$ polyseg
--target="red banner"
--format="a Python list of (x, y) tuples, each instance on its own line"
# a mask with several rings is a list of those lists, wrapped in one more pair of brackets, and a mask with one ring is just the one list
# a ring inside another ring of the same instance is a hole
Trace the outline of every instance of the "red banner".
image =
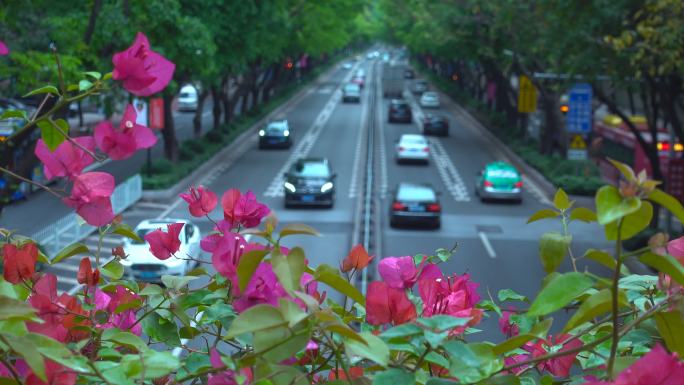
[(149, 105), (149, 127), (155, 129), (164, 129), (164, 106), (162, 98), (151, 98)]

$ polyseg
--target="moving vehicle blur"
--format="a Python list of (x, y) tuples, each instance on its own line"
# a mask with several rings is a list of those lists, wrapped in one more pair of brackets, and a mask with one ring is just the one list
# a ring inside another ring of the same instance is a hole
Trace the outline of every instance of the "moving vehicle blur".
[(411, 123), (412, 119), (412, 114), (410, 105), (406, 101), (402, 99), (394, 99), (390, 101), (388, 113), (388, 122), (392, 123), (396, 122)]
[(399, 184), (393, 197), (390, 209), (390, 227), (396, 227), (403, 225), (425, 225), (438, 229), (441, 225), (441, 206), (438, 199), (438, 194), (430, 184), (404, 182)]
[(428, 83), (424, 80), (417, 80), (413, 82), (412, 93), (417, 94), (421, 94), (426, 91), (428, 90)]
[(342, 99), (343, 102), (353, 102), (360, 103), (361, 99), (361, 88), (358, 84), (354, 83), (349, 83), (344, 86), (342, 90), (343, 94)]
[(422, 126), (422, 130), (423, 134), (428, 135), (432, 135), (449, 136), (449, 121), (447, 117), (443, 115), (430, 114), (426, 114), (423, 119)]
[(438, 108), (440, 107), (440, 103), (439, 96), (436, 92), (428, 91), (423, 93), (421, 97), (419, 102), (422, 107), (427, 108)]
[(403, 74), (404, 66), (394, 65), (390, 63), (384, 63), (382, 70), (382, 81), (383, 97), (402, 97), (404, 89), (404, 76)]
[(198, 106), (198, 94), (197, 90), (194, 86), (190, 85), (186, 85), (181, 88), (178, 98), (178, 111), (195, 111)]
[(266, 127), (258, 132), (259, 138), (259, 148), (262, 149), (273, 147), (283, 148), (282, 147), (288, 148), (292, 146), (292, 133), (289, 127), (289, 124), (287, 120), (271, 121)]
[(397, 142), (396, 147), (395, 160), (399, 163), (406, 161), (414, 161), (428, 163), (430, 154), (429, 151), (429, 145), (427, 140), (423, 135), (411, 134), (403, 134)]
[(479, 196), (481, 201), (494, 200), (511, 200), (521, 204), (522, 200), (522, 179), (520, 174), (515, 167), (506, 162), (500, 161), (487, 164), (478, 174), (476, 182), (475, 193)]
[[(150, 282), (160, 282), (163, 275), (183, 276), (195, 267), (198, 262), (185, 258), (189, 255), (195, 257), (200, 255), (200, 244), (201, 234), (198, 226), (185, 219), (167, 219), (144, 220), (137, 225), (134, 231), (143, 241), (139, 242), (128, 238), (124, 239), (123, 248), (127, 258), (120, 260), (126, 270), (126, 274), (136, 280)], [(165, 260), (160, 260), (150, 252), (150, 247), (144, 239), (145, 235), (158, 229), (167, 230), (167, 225), (174, 223), (185, 223), (179, 235), (180, 247), (176, 254)]]
[(365, 84), (365, 80), (364, 77), (358, 76), (356, 76), (351, 79), (351, 83), (358, 85), (361, 88), (363, 88)]
[(411, 69), (406, 69), (404, 72), (404, 78), (407, 79), (413, 79), (415, 76), (415, 74), (413, 70)]
[(285, 206), (290, 207), (295, 205), (302, 206), (324, 206), (332, 208), (334, 204), (335, 188), (334, 182), (336, 175), (332, 170), (331, 166), (327, 159), (323, 158), (304, 158), (296, 161), (290, 170), (285, 175), (284, 189), (285, 191)]

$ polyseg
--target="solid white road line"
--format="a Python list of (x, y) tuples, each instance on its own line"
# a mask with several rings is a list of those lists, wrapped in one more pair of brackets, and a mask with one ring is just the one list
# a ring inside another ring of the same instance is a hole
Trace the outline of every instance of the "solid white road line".
[[(312, 149), (321, 133), (326, 128), (326, 124), (332, 114), (335, 107), (341, 99), (341, 91), (337, 88), (322, 110), (314, 121), (311, 127), (299, 141), (283, 165), (278, 171), (267, 188), (263, 195), (267, 197), (283, 197), (284, 193), (283, 189), (284, 175), (298, 159), (306, 157)], [(358, 62), (353, 70), (348, 73), (344, 78), (342, 84), (347, 83), (359, 65)]]
[[(373, 92), (376, 92), (376, 115), (374, 118), (378, 124), (377, 132), (378, 136), (380, 171), (380, 199), (386, 199), (388, 192), (388, 177), (387, 154), (387, 150), (385, 136), (385, 126), (387, 123), (383, 118), (382, 106), (383, 96), (378, 86)], [(382, 80), (382, 70), (383, 66), (379, 66), (378, 75), (377, 74), (378, 79)]]
[(484, 246), (486, 251), (490, 257), (491, 258), (496, 258), (496, 254), (490, 242), (485, 233), (480, 231), (478, 234), (479, 237)]

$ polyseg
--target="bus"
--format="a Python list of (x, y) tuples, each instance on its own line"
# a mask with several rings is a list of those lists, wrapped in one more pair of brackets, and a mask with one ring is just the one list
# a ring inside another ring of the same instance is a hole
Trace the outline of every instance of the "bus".
[[(637, 174), (644, 169), (650, 177), (652, 173), (651, 163), (645, 152), (639, 144), (635, 136), (621, 118), (615, 115), (607, 115), (601, 120), (594, 121), (594, 139), (592, 143), (592, 148), (595, 154), (594, 158), (597, 162), (602, 175), (606, 181), (617, 184), (621, 173), (607, 160), (610, 158), (629, 165)], [(659, 128), (657, 134), (657, 146), (660, 162), (660, 168), (667, 182), (669, 165), (671, 161), (670, 148), (671, 142), (669, 133), (663, 128)], [(647, 143), (652, 143), (653, 139), (647, 126), (644, 116), (631, 116), (630, 121), (643, 133), (643, 137)], [(683, 159), (684, 145), (677, 141), (674, 145), (674, 159)]]

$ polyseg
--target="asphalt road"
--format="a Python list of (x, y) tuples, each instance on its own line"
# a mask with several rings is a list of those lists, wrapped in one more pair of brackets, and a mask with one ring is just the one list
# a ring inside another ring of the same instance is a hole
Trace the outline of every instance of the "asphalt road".
[[(547, 207), (548, 200), (531, 184), (524, 185), (523, 204), (481, 203), (473, 193), (475, 175), (487, 162), (503, 159), (496, 147), (490, 143), (455, 109), (450, 108), (442, 95), (443, 107), (434, 112), (447, 115), (450, 121), (450, 137), (430, 138), (432, 156), (428, 165), (397, 165), (393, 156), (395, 140), (403, 133), (420, 133), (417, 124), (390, 124), (386, 122), (388, 100), (378, 96), (378, 111), (368, 110), (369, 85), (364, 89), (362, 102), (358, 104), (344, 104), (340, 102), (339, 87), (347, 81), (358, 68), (364, 68), (368, 77), (378, 75), (370, 61), (361, 61), (351, 70), (338, 67), (311, 86), (304, 97), (285, 112), (293, 131), (294, 145), (290, 150), (258, 150), (256, 133), (248, 145), (253, 148), (232, 165), (224, 165), (202, 184), (219, 194), (230, 188), (251, 190), (276, 213), (281, 225), (289, 223), (306, 223), (321, 231), (322, 237), (292, 236), (283, 242), (285, 246), (303, 246), (311, 264), (315, 266), (324, 262), (337, 267), (351, 247), (355, 207), (363, 187), (365, 159), (361, 157), (367, 119), (376, 118), (376, 189), (381, 207), (379, 220), (382, 243), (382, 257), (431, 253), (439, 247), (450, 248), (458, 242), (457, 252), (451, 260), (442, 266), (446, 274), (470, 273), (473, 280), (480, 283), (479, 294), (487, 299), (489, 292), (495, 298), (499, 289), (512, 288), (524, 295), (533, 296), (545, 275), (539, 260), (538, 240), (545, 231), (560, 230), (560, 224), (548, 221), (525, 225), (527, 218), (536, 210)], [(331, 209), (284, 209), (282, 193), (282, 175), (292, 162), (301, 156), (328, 157), (337, 175), (335, 206)], [(429, 182), (442, 193), (440, 197), (443, 209), (442, 226), (439, 230), (390, 228), (388, 215), (392, 189), (401, 181)], [(140, 202), (124, 213), (124, 221), (134, 227), (140, 220), (158, 217), (189, 218), (185, 203), (177, 199), (169, 202), (150, 203)], [(574, 248), (579, 256), (587, 247), (605, 247), (600, 230), (596, 225), (573, 224)], [(74, 259), (72, 267), (60, 271), (60, 290), (69, 290), (74, 285), (73, 278), (78, 264)], [(482, 338), (501, 339), (496, 335), (495, 320), (486, 320), (482, 328), (495, 330), (482, 335)], [(192, 219), (205, 235), (213, 225), (204, 219)], [(414, 104), (414, 114), (418, 119), (421, 114), (420, 108)], [(106, 247), (116, 246), (116, 241), (106, 239)], [(221, 218), (221, 211), (218, 207), (213, 214), (213, 218)], [(86, 241), (91, 247), (96, 240), (92, 237)], [(567, 262), (561, 269), (568, 270), (570, 266)]]

